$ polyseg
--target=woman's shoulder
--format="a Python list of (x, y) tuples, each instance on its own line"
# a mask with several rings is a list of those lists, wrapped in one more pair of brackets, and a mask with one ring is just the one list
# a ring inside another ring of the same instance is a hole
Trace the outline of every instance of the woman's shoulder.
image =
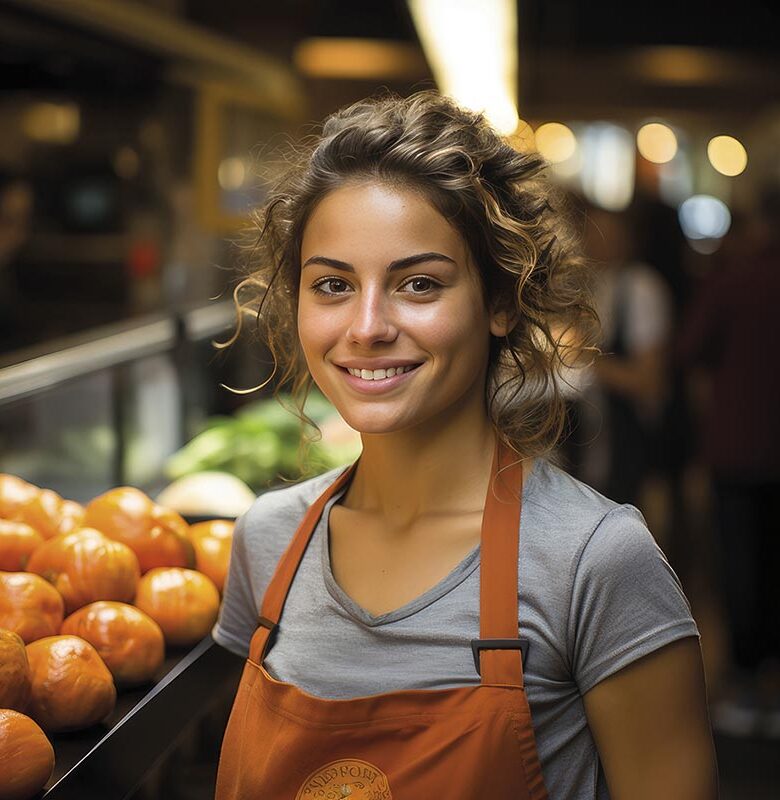
[(261, 494), (237, 522), (236, 532), (238, 536), (248, 542), (256, 542), (267, 545), (273, 545), (278, 540), (283, 538), (285, 545), (309, 507), (338, 476), (345, 467), (338, 467), (326, 472), (304, 480), (278, 488), (271, 489)]
[(565, 574), (571, 584), (583, 566), (593, 567), (594, 563), (607, 570), (629, 563), (640, 553), (646, 558), (663, 558), (641, 512), (634, 506), (615, 502), (546, 459), (539, 459), (536, 463), (524, 495), (521, 526), (521, 550), (543, 569), (550, 569), (560, 582)]
[(608, 498), (589, 485), (571, 475), (548, 459), (537, 458), (523, 494), (523, 513), (527, 516), (532, 516), (546, 526), (553, 526), (558, 533), (581, 540), (591, 535), (602, 523), (635, 524), (646, 527), (644, 518), (639, 510), (631, 505), (618, 503)]

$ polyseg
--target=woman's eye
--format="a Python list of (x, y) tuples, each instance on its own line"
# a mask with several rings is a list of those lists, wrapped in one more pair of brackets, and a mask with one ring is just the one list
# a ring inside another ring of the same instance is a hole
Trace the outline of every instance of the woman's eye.
[[(322, 294), (331, 296), (341, 294), (348, 285), (345, 281), (335, 278), (326, 278), (314, 284), (311, 288), (316, 292)], [(322, 287), (328, 287), (327, 290)]]
[(405, 286), (410, 287), (413, 294), (424, 294), (429, 292), (436, 288), (440, 284), (438, 284), (430, 278), (420, 276), (422, 277), (416, 277), (411, 279), (404, 284)]
[[(321, 279), (312, 285), (312, 290), (318, 294), (332, 297), (342, 295), (349, 291), (349, 284), (344, 280), (337, 278), (330, 277)], [(418, 276), (408, 280), (400, 287), (409, 293), (416, 295), (423, 295), (428, 294), (437, 288), (440, 284), (428, 277), (424, 276)]]

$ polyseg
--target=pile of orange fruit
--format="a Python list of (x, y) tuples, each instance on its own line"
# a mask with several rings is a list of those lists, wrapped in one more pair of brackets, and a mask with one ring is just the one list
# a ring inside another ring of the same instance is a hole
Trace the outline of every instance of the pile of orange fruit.
[(217, 615), (229, 561), (233, 522), (219, 519), (190, 526), (177, 512), (160, 506), (138, 489), (130, 487), (112, 489), (83, 506), (11, 475), (0, 474), (0, 800), (25, 800), (44, 788), (54, 769), (54, 751), (47, 735), (89, 727), (106, 719), (113, 711), (118, 690), (151, 682), (164, 661), (166, 646), (190, 647), (209, 633)]

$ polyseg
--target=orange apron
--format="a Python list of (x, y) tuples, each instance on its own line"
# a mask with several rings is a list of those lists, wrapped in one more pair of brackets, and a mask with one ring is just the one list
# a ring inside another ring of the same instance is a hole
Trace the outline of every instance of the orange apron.
[(407, 690), (350, 699), (323, 699), (273, 678), (262, 666), (271, 636), (279, 624), (288, 591), (327, 500), (350, 480), (358, 462), (352, 465), (311, 505), (278, 565), (264, 596), (259, 626), (252, 637), (249, 653), (223, 740), (216, 787), (216, 800), (422, 800), (439, 797), (449, 800), (541, 800), (547, 797), (537, 753), (528, 700), (523, 686), (522, 650), (526, 642), (518, 637), (518, 546), (523, 467), (517, 463), (498, 472), (498, 465), (511, 463), (515, 453), (497, 444), (481, 527), (480, 600), (480, 639), (471, 642), (480, 685), (432, 690)]

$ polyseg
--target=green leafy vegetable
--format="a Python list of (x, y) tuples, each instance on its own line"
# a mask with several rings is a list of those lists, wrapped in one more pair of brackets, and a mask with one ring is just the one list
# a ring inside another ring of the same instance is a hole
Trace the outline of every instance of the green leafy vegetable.
[[(300, 420), (273, 398), (256, 402), (241, 409), (232, 417), (214, 417), (207, 421), (205, 429), (167, 460), (165, 469), (167, 477), (174, 479), (197, 472), (215, 470), (231, 473), (245, 482), (257, 492), (282, 479), (295, 480), (305, 475), (317, 474), (352, 461), (360, 454), (359, 436), (341, 433), (331, 441), (318, 441), (311, 445), (305, 465), (299, 462), (299, 449), (304, 430)], [(311, 393), (305, 405), (306, 412), (320, 427), (338, 420), (337, 411), (320, 393)], [(281, 396), (286, 405), (293, 406), (290, 396)]]

